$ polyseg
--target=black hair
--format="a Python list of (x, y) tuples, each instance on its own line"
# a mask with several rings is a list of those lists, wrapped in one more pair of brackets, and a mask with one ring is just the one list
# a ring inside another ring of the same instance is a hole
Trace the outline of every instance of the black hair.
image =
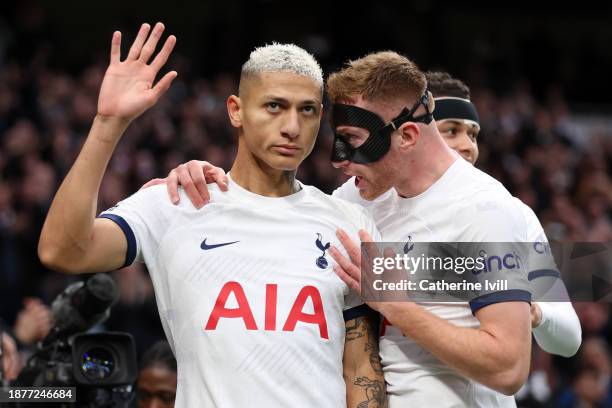
[(434, 98), (443, 97), (457, 97), (465, 99), (470, 99), (470, 89), (465, 83), (458, 79), (454, 78), (447, 72), (429, 71), (425, 73), (428, 88), (433, 94)]
[(171, 348), (166, 340), (159, 340), (144, 353), (141, 363), (141, 370), (153, 366), (162, 366), (176, 373), (177, 371), (177, 363)]

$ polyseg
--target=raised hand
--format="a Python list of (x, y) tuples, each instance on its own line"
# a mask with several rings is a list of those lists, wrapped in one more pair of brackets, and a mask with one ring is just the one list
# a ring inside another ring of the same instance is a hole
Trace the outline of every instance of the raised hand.
[(120, 61), (121, 33), (117, 30), (113, 35), (110, 56), (110, 63), (103, 80), (98, 101), (98, 115), (102, 117), (109, 117), (123, 120), (130, 122), (156, 103), (169, 87), (172, 81), (177, 75), (176, 71), (169, 72), (153, 86), (154, 81), (160, 69), (164, 66), (176, 43), (176, 38), (172, 35), (167, 38), (162, 48), (149, 63), (164, 29), (163, 23), (157, 23), (149, 36), (150, 26), (145, 23), (141, 27), (125, 61)]

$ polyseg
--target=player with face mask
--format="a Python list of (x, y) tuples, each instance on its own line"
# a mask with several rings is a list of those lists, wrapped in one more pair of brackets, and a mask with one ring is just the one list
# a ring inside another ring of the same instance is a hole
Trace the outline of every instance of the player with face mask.
[[(336, 134), (333, 157), (334, 165), (353, 177), (333, 194), (360, 203), (367, 202), (385, 241), (413, 241), (527, 242), (526, 221), (509, 194), (499, 183), (473, 167), (445, 144), (433, 121), (432, 112), (434, 107), (432, 96), (426, 90), (426, 77), (409, 59), (392, 52), (371, 54), (349, 63), (345, 69), (331, 75), (327, 82), (330, 99), (332, 127)], [(413, 302), (369, 303), (389, 320), (380, 343), (383, 366), (388, 387), (390, 406), (514, 406), (512, 395), (523, 383), (528, 373), (530, 353), (529, 295), (522, 291), (511, 291), (470, 304), (421, 304)], [(359, 290), (358, 276), (359, 252), (357, 245), (342, 230), (337, 234), (350, 255), (350, 259), (332, 247), (332, 254), (340, 266), (335, 269), (348, 285)], [(202, 163), (193, 162), (181, 170), (191, 171)], [(362, 240), (372, 240), (367, 234), (361, 234)], [(380, 200), (373, 200), (391, 188)]]

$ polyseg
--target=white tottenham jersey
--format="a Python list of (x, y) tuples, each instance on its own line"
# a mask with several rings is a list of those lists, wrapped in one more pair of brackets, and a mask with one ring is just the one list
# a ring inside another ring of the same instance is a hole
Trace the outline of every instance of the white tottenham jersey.
[(99, 215), (117, 222), (128, 239), (127, 265), (136, 260), (145, 262), (152, 278), (162, 325), (178, 361), (178, 384), (175, 407), (346, 407), (346, 392), (342, 366), (346, 321), (365, 313), (366, 307), (332, 271), (333, 261), (328, 252), (330, 244), (343, 249), (336, 237), (336, 228), (343, 228), (355, 239), (360, 228), (379, 236), (373, 222), (360, 206), (326, 195), (314, 187), (301, 185), (301, 190), (287, 197), (273, 198), (253, 194), (230, 180), (229, 192), (221, 192), (215, 184), (208, 185), (212, 201), (201, 209), (195, 209), (182, 190), (180, 205), (171, 205), (164, 185), (143, 189)]
[[(581, 329), (580, 322), (571, 302), (564, 283), (557, 269), (533, 269), (529, 271), (528, 278), (533, 288), (546, 288), (547, 292), (542, 294), (542, 301), (537, 302), (542, 313), (542, 319), (539, 326), (532, 329), (533, 335), (540, 348), (549, 353), (570, 357), (575, 354), (581, 343)], [(527, 221), (528, 242), (535, 244), (533, 255), (545, 254), (550, 249), (546, 235), (536, 215), (531, 208), (517, 198), (515, 198)], [(548, 299), (553, 301), (544, 301)]]
[[(402, 198), (393, 189), (371, 203), (361, 199), (352, 178), (335, 191), (334, 195), (366, 206), (373, 216), (385, 242), (528, 242), (527, 223), (521, 209), (510, 194), (499, 182), (462, 159), (457, 159), (438, 181), (424, 192), (412, 198)], [(464, 376), (439, 360), (394, 327), (384, 323), (381, 330), (380, 351), (391, 408), (415, 406), (458, 407), (516, 407), (514, 397), (504, 395)], [(487, 297), (487, 302), (461, 303), (419, 303), (428, 311), (458, 326), (476, 328), (480, 323), (473, 314), (478, 309), (492, 303), (515, 300), (529, 301), (528, 291), (510, 290)]]

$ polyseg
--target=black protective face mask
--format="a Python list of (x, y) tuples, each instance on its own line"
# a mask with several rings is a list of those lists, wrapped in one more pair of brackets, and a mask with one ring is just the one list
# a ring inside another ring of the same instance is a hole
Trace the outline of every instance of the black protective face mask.
[[(390, 134), (406, 122), (414, 122), (428, 124), (433, 120), (433, 114), (429, 110), (429, 93), (427, 89), (411, 109), (404, 108), (397, 117), (387, 124), (383, 120), (380, 116), (370, 111), (352, 105), (340, 104), (333, 104), (331, 109), (330, 118), (332, 128), (334, 132), (334, 142), (331, 159), (333, 163), (347, 160), (361, 164), (366, 164), (378, 161), (390, 150)], [(361, 128), (369, 131), (369, 136), (363, 144), (356, 148), (352, 147), (336, 129), (340, 126), (349, 126)], [(425, 108), (426, 113), (416, 117), (412, 116), (421, 105)]]

